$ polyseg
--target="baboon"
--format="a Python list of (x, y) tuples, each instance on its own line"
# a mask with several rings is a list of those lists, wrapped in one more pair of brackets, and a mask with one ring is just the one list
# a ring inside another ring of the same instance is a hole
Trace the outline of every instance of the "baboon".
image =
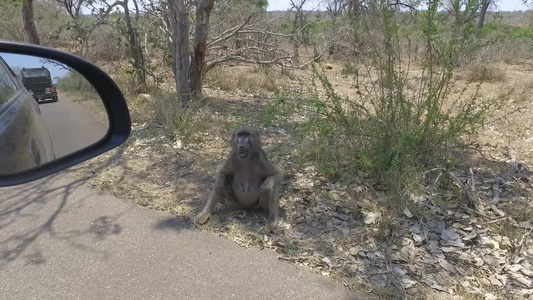
[(257, 131), (252, 128), (247, 126), (243, 126), (233, 132), (231, 139), (231, 151), (227, 159), (218, 170), (212, 192), (202, 212), (197, 216), (196, 221), (200, 224), (205, 224), (209, 219), (216, 204), (220, 202), (224, 204), (226, 200), (234, 203), (249, 209), (259, 206), (263, 209), (267, 209), (269, 213), (268, 221), (266, 229), (270, 231), (276, 226), (279, 218), (279, 190), (282, 178), (282, 171), (268, 159), (266, 155), (262, 149), (260, 137)]

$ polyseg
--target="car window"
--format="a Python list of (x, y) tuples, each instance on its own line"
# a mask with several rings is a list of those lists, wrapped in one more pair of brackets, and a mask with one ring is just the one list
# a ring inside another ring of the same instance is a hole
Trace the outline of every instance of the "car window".
[(7, 102), (14, 96), (17, 91), (17, 87), (10, 74), (9, 70), (0, 62), (0, 105), (1, 105)]

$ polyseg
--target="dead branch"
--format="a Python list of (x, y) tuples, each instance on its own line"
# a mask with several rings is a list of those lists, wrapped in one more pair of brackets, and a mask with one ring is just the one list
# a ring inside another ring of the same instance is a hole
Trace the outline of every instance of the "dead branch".
[(279, 261), (280, 260), (283, 260), (291, 262), (302, 262), (307, 260), (307, 258), (305, 257), (292, 257), (282, 256), (278, 256)]
[(471, 187), (468, 186), (459, 178), (452, 172), (444, 168), (435, 168), (430, 170), (423, 173), (423, 179), (425, 180), (430, 173), (437, 171), (445, 173), (461, 188), (462, 192), (462, 197), (461, 202), (465, 207), (473, 209), (474, 211), (478, 211), (478, 205), (479, 201), (474, 191), (473, 182)]
[(505, 212), (504, 212), (496, 207), (495, 205), (490, 205), (491, 209), (494, 213), (500, 217), (504, 217), (506, 215)]
[(500, 186), (503, 184), (504, 180), (504, 179), (500, 177), (496, 177), (493, 181), (492, 186), (493, 195), (493, 199), (490, 203), (490, 204), (495, 206), (499, 204)]
[(251, 14), (244, 22), (239, 25), (233, 27), (224, 31), (217, 37), (213, 39), (207, 43), (207, 47), (208, 49), (213, 45), (214, 45), (223, 41), (225, 41), (239, 33), (246, 24), (248, 24), (251, 19), (254, 15), (255, 14)]
[(271, 65), (277, 63), (281, 61), (286, 60), (291, 58), (291, 56), (289, 56), (279, 57), (271, 60), (267, 60), (263, 61), (259, 60), (256, 61), (252, 59), (248, 59), (241, 56), (232, 56), (230, 57), (224, 57), (212, 61), (207, 64), (206, 71), (210, 70), (211, 69), (215, 66), (222, 63), (232, 61), (238, 61), (252, 64), (263, 65)]
[(508, 220), (510, 218), (508, 217), (500, 217), (502, 218), (494, 219), (489, 221), (483, 222), (474, 222), (474, 224), (479, 225), (488, 225), (497, 223)]
[(527, 170), (527, 165), (522, 162), (518, 163), (516, 152), (512, 148), (508, 147), (508, 154), (510, 158), (508, 170), (505, 173), (498, 176), (492, 180), (488, 180), (483, 183), (488, 184), (492, 184), (493, 198), (490, 204), (494, 206), (498, 205), (500, 197), (500, 188), (506, 183), (512, 179), (522, 179), (529, 182), (529, 174)]
[(508, 150), (508, 154), (510, 158), (509, 167), (509, 168), (506, 174), (505, 172), (504, 178), (507, 180), (508, 180), (515, 174), (518, 167), (517, 164), (516, 152), (511, 148), (509, 146)]

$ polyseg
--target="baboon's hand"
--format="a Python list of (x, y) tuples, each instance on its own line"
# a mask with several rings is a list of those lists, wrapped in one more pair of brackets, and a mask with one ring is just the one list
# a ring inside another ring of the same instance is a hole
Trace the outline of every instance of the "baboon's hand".
[(211, 216), (211, 214), (210, 213), (206, 211), (203, 211), (197, 215), (196, 219), (196, 223), (202, 225), (208, 222)]

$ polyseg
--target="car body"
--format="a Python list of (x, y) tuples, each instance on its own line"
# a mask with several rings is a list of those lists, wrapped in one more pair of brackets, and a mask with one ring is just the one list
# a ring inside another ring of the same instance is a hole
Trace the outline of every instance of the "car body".
[(40, 68), (25, 68), (21, 69), (20, 74), (21, 81), (28, 91), (33, 94), (34, 99), (39, 103), (49, 99), (52, 102), (58, 102), (58, 95), (57, 90), (53, 83), (50, 72), (47, 68), (42, 67)]
[(43, 164), (55, 160), (55, 155), (49, 130), (46, 122), (41, 114), (39, 106), (32, 95), (17, 78), (12, 70), (0, 55), (0, 174), (12, 174), (35, 168)]

